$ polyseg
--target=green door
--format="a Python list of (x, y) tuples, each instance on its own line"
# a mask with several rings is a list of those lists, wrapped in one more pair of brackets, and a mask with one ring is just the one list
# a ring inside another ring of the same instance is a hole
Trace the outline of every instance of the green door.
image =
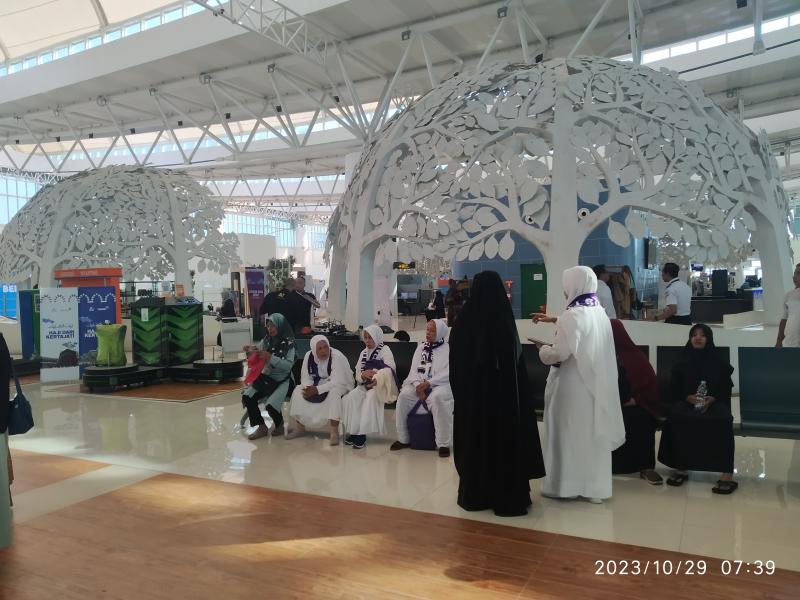
[(544, 264), (525, 264), (521, 265), (521, 318), (526, 319), (532, 313), (541, 311), (543, 305), (545, 305), (547, 300), (547, 276)]

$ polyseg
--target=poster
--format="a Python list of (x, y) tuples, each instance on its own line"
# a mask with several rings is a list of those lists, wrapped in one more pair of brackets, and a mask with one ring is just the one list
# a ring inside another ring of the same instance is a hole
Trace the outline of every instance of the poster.
[(40, 329), (42, 366), (41, 373), (41, 382), (47, 382), (79, 379), (79, 335), (78, 288), (41, 288), (40, 295), (41, 324)]
[(79, 361), (81, 366), (95, 364), (95, 352), (97, 348), (96, 327), (99, 324), (116, 322), (116, 304), (115, 287), (78, 287), (79, 342)]
[(263, 302), (265, 296), (266, 278), (265, 270), (262, 268), (247, 267), (245, 270), (246, 285), (249, 309), (250, 315), (257, 315)]

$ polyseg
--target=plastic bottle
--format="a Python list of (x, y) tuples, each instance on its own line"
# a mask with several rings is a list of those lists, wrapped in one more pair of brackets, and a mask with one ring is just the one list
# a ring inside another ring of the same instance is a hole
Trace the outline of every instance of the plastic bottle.
[(700, 411), (704, 409), (705, 403), (705, 398), (707, 394), (707, 385), (705, 380), (701, 380), (696, 392), (695, 410)]

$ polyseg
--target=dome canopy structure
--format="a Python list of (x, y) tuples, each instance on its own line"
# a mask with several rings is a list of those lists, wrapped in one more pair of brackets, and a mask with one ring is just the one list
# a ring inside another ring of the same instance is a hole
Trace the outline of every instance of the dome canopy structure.
[[(343, 309), (343, 286), (359, 290), (358, 298), (347, 298), (347, 325), (372, 323), (372, 288), (360, 282), (371, 277), (373, 261), (408, 261), (437, 256), (459, 260), (511, 258), (517, 239), (529, 241), (542, 253), (548, 272), (556, 274), (578, 263), (579, 250), (589, 234), (600, 226), (619, 247), (650, 234), (680, 248), (694, 262), (721, 263), (752, 244), (760, 250), (766, 278), (779, 288), (791, 269), (787, 228), (788, 202), (765, 134), (758, 136), (707, 98), (698, 86), (680, 80), (677, 74), (604, 58), (579, 57), (534, 64), (491, 65), (477, 73), (466, 73), (444, 82), (391, 121), (362, 155), (341, 204), (330, 222), (328, 245), (334, 311)], [(548, 306), (557, 309), (564, 304), (559, 276), (549, 278)]]
[(0, 234), (0, 277), (5, 281), (23, 281), (30, 277), (33, 284), (51, 285), (54, 269), (69, 267), (122, 266), (125, 278), (162, 279), (171, 272), (175, 273), (176, 281), (190, 288), (189, 259), (199, 258), (198, 269), (226, 273), (237, 263), (238, 237), (234, 234), (223, 234), (219, 231), (224, 214), (222, 205), (210, 196), (209, 191), (185, 173), (152, 168), (128, 167), (108, 167), (83, 172), (41, 189), (14, 217)]

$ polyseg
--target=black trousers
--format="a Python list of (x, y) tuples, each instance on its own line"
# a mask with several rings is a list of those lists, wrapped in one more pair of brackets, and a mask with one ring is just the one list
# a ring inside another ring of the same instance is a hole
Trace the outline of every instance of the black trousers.
[[(251, 385), (257, 392), (251, 396), (242, 394), (242, 404), (246, 408), (251, 426), (266, 425), (258, 406), (258, 402), (272, 394), (282, 382), (278, 382), (262, 374)], [(281, 413), (271, 406), (267, 405), (266, 410), (274, 422), (276, 428), (280, 428), (283, 424), (283, 418)]]

